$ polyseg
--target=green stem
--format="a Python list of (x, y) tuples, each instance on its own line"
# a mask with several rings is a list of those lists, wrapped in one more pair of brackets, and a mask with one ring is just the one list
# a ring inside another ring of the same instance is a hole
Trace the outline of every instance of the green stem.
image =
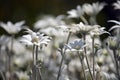
[(94, 46), (94, 38), (92, 38), (92, 47), (93, 59), (93, 78), (96, 79), (95, 76), (95, 59)]
[(85, 75), (85, 70), (84, 66), (83, 61), (79, 53), (79, 50), (77, 53), (80, 60), (80, 64), (81, 63), (84, 76), (84, 79), (87, 80), (86, 73)]
[(84, 18), (86, 17), (80, 16), (80, 19), (86, 24), (88, 24), (88, 21)]
[(1, 76), (3, 80), (5, 80), (5, 77), (2, 71), (0, 71)]
[(38, 57), (38, 46), (36, 44), (36, 56), (35, 54), (36, 58), (36, 63), (37, 65)]
[(33, 50), (32, 54), (33, 60), (33, 65), (35, 65), (35, 52), (34, 54), (35, 50), (35, 45), (33, 45)]
[(95, 14), (94, 16), (91, 16), (89, 20), (91, 25), (96, 25), (97, 23)]
[[(90, 75), (92, 79), (93, 80), (94, 80), (92, 73), (90, 69), (90, 66), (88, 60), (86, 49), (86, 47), (84, 47), (85, 57), (87, 64), (89, 71)], [(86, 43), (86, 39), (84, 34), (83, 38)]]
[(2, 52), (1, 47), (2, 49), (2, 47), (0, 44), (0, 56)]
[(118, 79), (120, 79), (119, 68), (117, 59), (116, 50), (113, 50), (114, 57), (116, 69), (116, 71)]
[(35, 59), (35, 63), (36, 61), (35, 66), (35, 80), (39, 80), (36, 78), (38, 78), (37, 75), (37, 68), (38, 56), (38, 46), (36, 44), (36, 48)]
[[(57, 80), (59, 80), (60, 76), (61, 76), (61, 72), (62, 66), (64, 59), (63, 55), (60, 63), (58, 74), (57, 76)], [(69, 39), (71, 35), (71, 32), (69, 32), (67, 39), (66, 44), (68, 44)], [(62, 49), (61, 54), (65, 55), (65, 53), (66, 49), (63, 51)]]

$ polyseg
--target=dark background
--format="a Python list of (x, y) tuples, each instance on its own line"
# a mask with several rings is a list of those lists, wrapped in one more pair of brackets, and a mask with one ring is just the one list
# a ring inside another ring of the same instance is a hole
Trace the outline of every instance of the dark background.
[(85, 3), (91, 3), (99, 1), (102, 2), (106, 2), (107, 4), (107, 6), (101, 11), (101, 15), (99, 19), (98, 18), (98, 22), (104, 26), (107, 26), (105, 27), (109, 28), (111, 24), (106, 23), (108, 19), (109, 20), (113, 19), (115, 20), (119, 20), (118, 15), (119, 17), (119, 10), (113, 10), (113, 6), (111, 4), (115, 2), (117, 0), (0, 0), (0, 21), (6, 22), (9, 21), (15, 22), (23, 20), (25, 20), (27, 25), (31, 26), (36, 20), (36, 18), (40, 15), (45, 14), (49, 14), (57, 16), (58, 15), (62, 14), (66, 14), (67, 11), (73, 9), (75, 9), (77, 5), (81, 5)]

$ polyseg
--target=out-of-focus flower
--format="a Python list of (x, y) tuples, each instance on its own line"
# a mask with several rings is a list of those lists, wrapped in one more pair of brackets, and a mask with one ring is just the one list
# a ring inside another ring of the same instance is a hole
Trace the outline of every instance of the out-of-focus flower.
[(50, 37), (48, 36), (44, 36), (44, 34), (37, 33), (32, 31), (33, 30), (28, 30), (27, 32), (31, 34), (25, 35), (20, 39), (20, 42), (24, 43), (22, 44), (31, 45), (36, 45), (40, 46), (43, 45), (47, 45), (50, 40)]
[(120, 1), (118, 0), (116, 1), (118, 2), (113, 3), (113, 5), (115, 8), (116, 9), (120, 9)]
[(2, 22), (0, 22), (0, 27), (1, 27), (6, 30), (9, 34), (15, 34), (19, 32), (24, 26), (22, 25), (26, 22), (25, 21), (21, 21), (14, 24), (12, 22), (8, 21), (7, 24), (6, 24)]
[(34, 28), (36, 29), (40, 29), (43, 28), (41, 29), (48, 27), (56, 27), (56, 26), (65, 24), (63, 20), (61, 20), (65, 17), (62, 15), (60, 15), (56, 17), (50, 16), (46, 16), (39, 20), (34, 24)]
[(18, 75), (19, 80), (29, 80), (29, 74), (28, 76), (27, 72), (16, 72), (17, 77)]
[(107, 40), (108, 44), (110, 49), (118, 49), (119, 48), (119, 44), (120, 42), (117, 37), (109, 37)]
[(2, 46), (7, 45), (11, 38), (5, 35), (2, 35), (0, 38), (0, 46), (1, 46), (4, 45)]
[(81, 22), (79, 24), (75, 24), (73, 25), (76, 29), (77, 31), (84, 35), (88, 34), (89, 32), (95, 28), (96, 27), (94, 27), (90, 25), (86, 25)]
[[(24, 54), (24, 53), (26, 50), (25, 46), (19, 42), (20, 41), (15, 39), (13, 40), (14, 44), (12, 47), (12, 51), (17, 55), (20, 54)], [(10, 51), (11, 49), (11, 42), (10, 40), (7, 46)]]
[(92, 27), (96, 27), (94, 29), (90, 31), (90, 35), (93, 37), (96, 37), (105, 33), (109, 34), (110, 36), (110, 33), (104, 30), (106, 28), (104, 27), (100, 27), (99, 25), (95, 25)]
[(78, 29), (75, 25), (77, 24), (73, 24), (69, 25), (62, 25), (58, 27), (64, 32), (68, 32), (75, 33), (79, 30)]
[(76, 9), (73, 9), (67, 12), (68, 14), (68, 18), (78, 18), (84, 14), (84, 12), (80, 5), (78, 5)]
[(58, 28), (53, 27), (49, 27), (44, 29), (42, 29), (38, 31), (46, 34), (50, 36), (57, 37), (65, 36), (66, 35), (63, 30)]
[(65, 48), (70, 50), (73, 51), (81, 51), (82, 48), (85, 47), (85, 43), (80, 39), (75, 39), (75, 40), (71, 42), (66, 45), (65, 44)]
[(103, 9), (106, 4), (105, 3), (101, 3), (98, 2), (94, 3), (92, 5), (87, 3), (83, 5), (83, 9), (86, 14), (91, 16), (92, 15), (96, 15)]

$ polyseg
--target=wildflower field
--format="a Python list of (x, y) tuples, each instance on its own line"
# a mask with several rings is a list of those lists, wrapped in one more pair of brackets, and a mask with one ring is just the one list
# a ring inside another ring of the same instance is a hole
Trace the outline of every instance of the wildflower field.
[[(5, 34), (0, 35), (0, 80), (120, 80), (120, 22), (115, 20), (110, 20), (106, 22), (115, 24), (108, 30), (106, 30), (106, 27), (101, 26), (97, 21), (97, 16), (103, 8), (108, 4), (105, 3), (95, 2), (91, 4), (90, 3), (86, 3), (82, 5), (77, 5), (76, 8), (66, 11), (66, 14), (58, 15), (59, 16), (48, 15), (44, 15), (42, 16), (34, 23), (32, 28), (27, 25), (25, 20), (22, 20), (18, 22), (14, 23), (10, 21), (6, 22), (1, 21), (0, 23), (0, 27)], [(120, 1), (116, 1), (118, 2), (112, 4), (115, 10), (116, 10), (120, 9)], [(106, 36), (102, 39), (101, 36)]]

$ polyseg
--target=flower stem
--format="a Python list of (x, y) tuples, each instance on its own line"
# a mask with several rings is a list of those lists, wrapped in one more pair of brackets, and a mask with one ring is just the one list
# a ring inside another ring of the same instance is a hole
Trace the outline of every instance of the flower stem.
[(2, 52), (1, 47), (2, 49), (2, 47), (0, 44), (0, 56)]
[(96, 20), (96, 16), (94, 15), (95, 16), (91, 16), (89, 20), (91, 25), (96, 25), (97, 24)]
[(113, 53), (115, 61), (116, 71), (118, 79), (120, 79), (119, 68), (117, 59), (116, 50), (113, 49)]
[[(60, 76), (61, 76), (61, 72), (62, 66), (64, 59), (63, 55), (60, 63), (58, 74), (57, 76), (57, 80), (59, 80)], [(67, 39), (66, 44), (68, 44), (69, 39), (71, 35), (71, 32), (69, 32)], [(61, 54), (65, 55), (65, 53), (66, 49), (65, 49), (61, 51)]]
[(38, 46), (36, 44), (36, 48), (35, 59), (35, 63), (36, 61), (35, 66), (35, 80), (39, 80), (36, 78), (38, 78), (37, 73), (37, 68), (38, 56)]
[(94, 38), (92, 38), (92, 47), (93, 59), (93, 78), (96, 79), (95, 76), (95, 59), (94, 46)]
[(80, 16), (80, 19), (86, 24), (88, 24), (88, 21), (84, 18), (86, 17)]
[(0, 71), (1, 76), (3, 80), (5, 80), (5, 77), (2, 71)]
[[(88, 60), (86, 49), (86, 47), (84, 47), (85, 57), (87, 64), (89, 71), (90, 75), (92, 79), (93, 80), (94, 80), (92, 73), (90, 69), (90, 66)], [(83, 38), (86, 43), (86, 39), (84, 34)]]
[(35, 45), (33, 45), (33, 50), (32, 54), (33, 60), (33, 65), (35, 65), (35, 52), (34, 54), (35, 50)]
[(77, 53), (81, 63), (84, 76), (84, 79), (87, 80), (87, 78), (85, 72), (84, 66), (82, 58), (79, 53), (79, 50)]

